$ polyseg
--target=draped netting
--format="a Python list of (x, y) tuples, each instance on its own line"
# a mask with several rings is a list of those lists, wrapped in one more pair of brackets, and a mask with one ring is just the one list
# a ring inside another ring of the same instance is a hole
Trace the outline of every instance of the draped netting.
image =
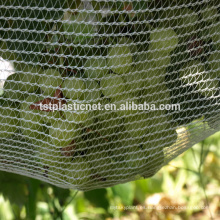
[(118, 0), (31, 0), (0, 0), (0, 114), (0, 169), (39, 179), (64, 188), (87, 190), (111, 186), (116, 184), (153, 176), (160, 168), (198, 142), (218, 131), (220, 127), (219, 85), (220, 73), (220, 2), (212, 0), (167, 0), (134, 0), (130, 1)]

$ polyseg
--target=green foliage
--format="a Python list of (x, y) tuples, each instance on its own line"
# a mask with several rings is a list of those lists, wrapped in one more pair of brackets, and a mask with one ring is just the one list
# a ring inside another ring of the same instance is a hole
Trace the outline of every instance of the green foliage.
[(146, 10), (147, 8), (147, 3), (151, 2), (150, 1), (150, 0), (146, 1), (133, 1), (132, 5), (133, 3), (133, 9), (136, 10)]
[(27, 178), (22, 176), (6, 172), (0, 172), (0, 186), (1, 192), (4, 198), (9, 200), (11, 204), (15, 204), (19, 207), (20, 207), (24, 204), (25, 204), (28, 198), (27, 195), (28, 191), (27, 190)]
[[(7, 38), (9, 38), (14, 41), (7, 41), (7, 46), (9, 50), (17, 51), (19, 52), (17, 52), (21, 59), (27, 62), (30, 61), (35, 61), (35, 62), (39, 60), (39, 55), (36, 53), (38, 53), (43, 49), (43, 45), (42, 42), (44, 41), (45, 35), (45, 34), (41, 32), (36, 32), (40, 30), (45, 30), (46, 25), (42, 22), (40, 23), (36, 21), (32, 21), (26, 20), (27, 21), (17, 20), (19, 21), (13, 22), (12, 22), (11, 26), (12, 30), (7, 32)], [(36, 29), (37, 26), (37, 31)], [(32, 42), (34, 43), (29, 43)]]
[(126, 205), (132, 205), (134, 198), (134, 185), (130, 182), (127, 183), (118, 185), (112, 187), (112, 189), (114, 197), (119, 197), (123, 204)]
[(26, 202), (26, 206), (27, 218), (30, 219), (35, 219), (36, 215), (36, 209), (37, 195), (40, 182), (39, 180), (29, 178), (27, 183), (28, 187), (28, 201)]
[(97, 190), (92, 190), (84, 193), (85, 199), (87, 199), (92, 205), (97, 207), (101, 207), (105, 209), (107, 211), (109, 207), (109, 202), (107, 196), (107, 190), (105, 189), (95, 189)]

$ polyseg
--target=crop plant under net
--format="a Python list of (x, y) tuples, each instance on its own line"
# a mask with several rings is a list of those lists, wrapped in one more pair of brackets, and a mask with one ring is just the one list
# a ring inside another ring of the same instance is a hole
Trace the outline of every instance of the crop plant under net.
[(215, 0), (135, 0), (129, 1), (117, 0), (0, 0), (0, 54), (1, 58), (0, 85), (0, 170), (16, 173), (42, 180), (61, 187), (87, 190), (111, 186), (116, 184), (153, 176), (160, 168), (198, 142), (220, 130), (220, 81), (220, 2)]

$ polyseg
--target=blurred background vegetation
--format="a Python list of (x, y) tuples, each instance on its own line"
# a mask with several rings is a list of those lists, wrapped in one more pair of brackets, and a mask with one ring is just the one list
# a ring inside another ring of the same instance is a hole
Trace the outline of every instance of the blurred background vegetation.
[(0, 172), (0, 219), (4, 220), (17, 219), (27, 219), (48, 220), (52, 219), (67, 220), (81, 219), (96, 220), (112, 220), (121, 220), (172, 219), (220, 219), (220, 131), (212, 136), (194, 146), (162, 168), (156, 175), (148, 179), (144, 179), (115, 186), (110, 188), (93, 190), (88, 192), (78, 192), (74, 190), (68, 190), (59, 188), (43, 182), (18, 175), (5, 172)]

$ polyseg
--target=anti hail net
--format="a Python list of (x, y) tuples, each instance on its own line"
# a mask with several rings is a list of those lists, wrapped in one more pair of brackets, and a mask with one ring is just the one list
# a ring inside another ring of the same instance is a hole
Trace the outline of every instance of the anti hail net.
[(85, 190), (110, 186), (140, 178), (152, 177), (161, 167), (193, 145), (219, 130), (220, 126), (219, 86), (220, 72), (220, 1), (190, 0), (167, 1), (161, 0), (135, 0), (131, 1), (117, 0), (96, 0), (92, 1), (70, 0), (0, 0), (0, 52), (1, 60), (0, 81), (0, 169), (7, 171), (37, 178), (64, 188), (71, 188)]

